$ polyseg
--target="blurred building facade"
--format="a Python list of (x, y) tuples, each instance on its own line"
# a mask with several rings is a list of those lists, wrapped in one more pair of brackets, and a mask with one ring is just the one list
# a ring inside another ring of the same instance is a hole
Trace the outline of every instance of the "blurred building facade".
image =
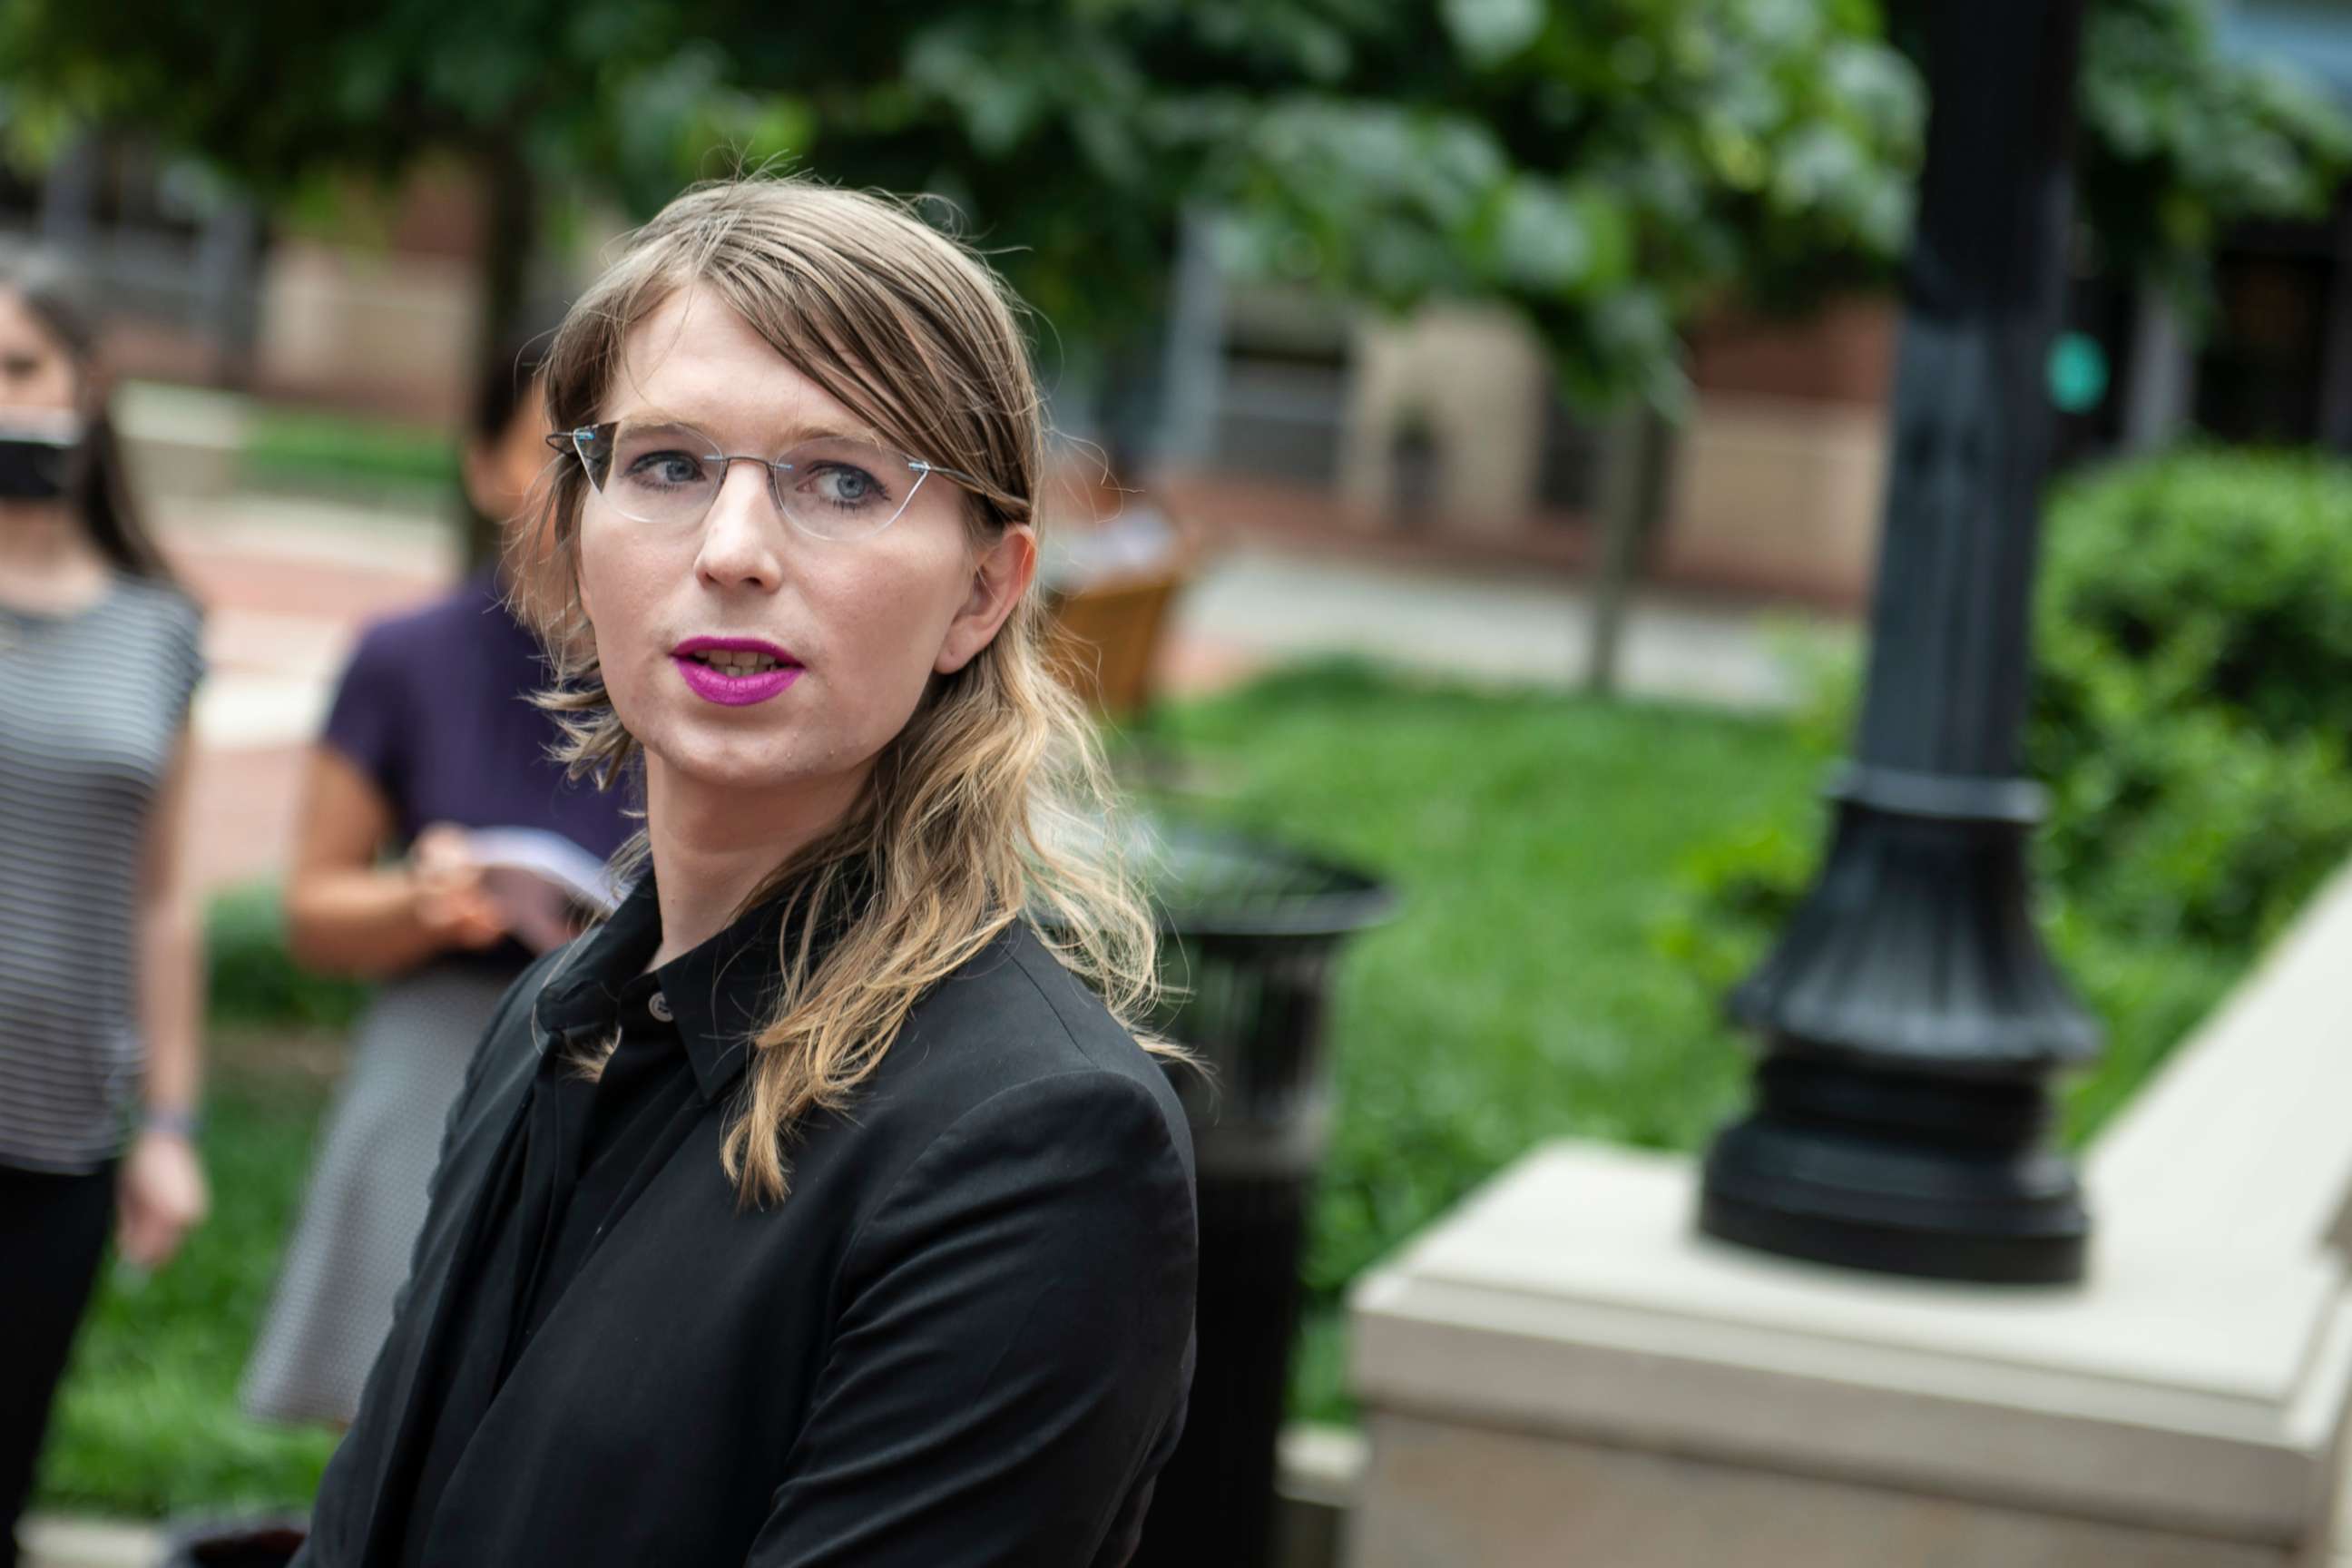
[(0, 235), (66, 249), (80, 259), (109, 305), (109, 361), (125, 376), (224, 388), (418, 421), (447, 420), (461, 411), (470, 383), (479, 221), (476, 195), (457, 173), (429, 166), (390, 195), (343, 192), (308, 222), (299, 209), (266, 226), (257, 205), (225, 188), (194, 163), (159, 157), (137, 141), (93, 133), (70, 144), (37, 183), (0, 177)]
[[(1267, 529), (1563, 567), (1582, 566), (1592, 552), (1592, 521), (1624, 426), (1582, 415), (1561, 395), (1538, 335), (1509, 311), (1468, 302), (1433, 305), (1400, 319), (1346, 310), (1297, 289), (1197, 275), (1213, 264), (1187, 258), (1171, 324), (1161, 460), (1188, 509), (1253, 518)], [(1704, 323), (1691, 337), (1692, 412), (1674, 440), (1646, 569), (1668, 584), (1853, 605), (1867, 593), (1874, 556), (1895, 335), (1892, 302), (1854, 299), (1791, 323), (1727, 317)]]

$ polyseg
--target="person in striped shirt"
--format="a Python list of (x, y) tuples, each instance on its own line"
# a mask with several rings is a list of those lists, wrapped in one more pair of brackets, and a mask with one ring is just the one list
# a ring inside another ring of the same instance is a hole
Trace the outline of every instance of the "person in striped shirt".
[(203, 673), (199, 614), (144, 531), (130, 495), (95, 363), (93, 324), (56, 261), (27, 256), (0, 268), (0, 1568), (16, 1563), (15, 1525), (29, 1489), (52, 1400), (111, 1230), (122, 1260), (143, 1269), (162, 1266), (206, 1212), (207, 1188), (193, 1140), (199, 1077), (200, 942), (183, 857), (192, 698)]

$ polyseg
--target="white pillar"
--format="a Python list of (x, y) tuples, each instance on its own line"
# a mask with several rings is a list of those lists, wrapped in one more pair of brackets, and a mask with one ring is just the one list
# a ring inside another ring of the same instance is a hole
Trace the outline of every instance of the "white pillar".
[(1537, 1150), (1366, 1279), (1353, 1298), (1354, 1373), (1371, 1449), (1347, 1559), (1352, 1568), (1889, 1568), (2128, 1564), (2133, 1568), (2317, 1568), (2331, 1562), (2346, 1410), (2352, 1405), (2352, 1305), (2338, 1239), (2352, 1187), (2352, 994), (2342, 982), (2352, 942), (2352, 870), (2347, 870), (2094, 1146), (2084, 1177), (2099, 1218), (2089, 1279), (2070, 1289), (1962, 1286), (1841, 1272), (1712, 1244), (1692, 1231), (1694, 1169), (1685, 1158), (1570, 1142)]

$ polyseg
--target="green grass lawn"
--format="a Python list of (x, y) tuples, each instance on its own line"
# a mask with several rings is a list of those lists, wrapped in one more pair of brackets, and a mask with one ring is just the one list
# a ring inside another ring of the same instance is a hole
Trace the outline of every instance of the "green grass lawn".
[[(1677, 862), (1716, 833), (1810, 793), (1816, 770), (1781, 725), (1689, 710), (1420, 685), (1347, 668), (1318, 668), (1162, 713), (1152, 741), (1175, 747), (1213, 787), (1187, 797), (1188, 806), (1377, 872), (1402, 894), (1398, 918), (1354, 943), (1340, 970), (1333, 1024), (1341, 1110), (1307, 1269), (1313, 1300), (1297, 1395), (1303, 1414), (1345, 1415), (1336, 1303), (1347, 1279), (1538, 1140), (1566, 1135), (1693, 1148), (1739, 1099), (1743, 1062), (1707, 989), (1658, 952), (1653, 928), (1675, 906)], [(298, 1503), (309, 1495), (331, 1444), (321, 1434), (281, 1434), (236, 1415), (233, 1394), (293, 1211), (325, 1082), (315, 1058), (272, 1047), (242, 1025), (225, 1042), (205, 1142), (217, 1190), (217, 1215), (173, 1268), (139, 1287), (115, 1278), (81, 1344), (43, 1481), (47, 1503), (145, 1515), (198, 1507)], [(273, 951), (268, 913), (248, 895), (216, 910), (215, 998), (251, 1017), (284, 1009), (332, 1017), (348, 998), (306, 994)]]
[(327, 1432), (270, 1426), (247, 1419), (235, 1407), (235, 1389), (271, 1287), (279, 1247), (294, 1218), (315, 1123), (329, 1088), (316, 1042), (240, 1030), (215, 1033), (215, 1064), (202, 1147), (215, 1191), (215, 1212), (170, 1267), (143, 1280), (113, 1264), (79, 1341), (45, 1456), (38, 1506), (148, 1517), (306, 1504), (334, 1442)]
[(1678, 907), (1677, 866), (1700, 844), (1814, 791), (1819, 770), (1781, 723), (1670, 707), (1601, 704), (1545, 693), (1485, 694), (1337, 668), (1304, 670), (1162, 715), (1156, 738), (1189, 758), (1216, 786), (1192, 806), (1380, 873), (1402, 894), (1397, 919), (1355, 942), (1339, 971), (1332, 1026), (1340, 1111), (1306, 1268), (1311, 1301), (1293, 1402), (1303, 1415), (1346, 1416), (1338, 1304), (1347, 1280), (1535, 1142), (1570, 1135), (1660, 1147), (1696, 1148), (1740, 1101), (1746, 1061), (1710, 991), (1660, 954), (1654, 932)]

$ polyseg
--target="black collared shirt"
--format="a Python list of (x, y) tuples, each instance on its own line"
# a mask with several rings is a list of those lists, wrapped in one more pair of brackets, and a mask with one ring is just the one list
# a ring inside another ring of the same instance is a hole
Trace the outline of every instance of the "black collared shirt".
[[(780, 1204), (744, 1205), (720, 1158), (748, 1064), (747, 1039), (773, 1005), (782, 924), (772, 905), (643, 981), (659, 919), (648, 884), (602, 930), (534, 965), (508, 994), (452, 1110), (413, 1268), (356, 1416), (321, 1482), (301, 1568), (565, 1564), (567, 1568), (1118, 1568), (1132, 1552), (1156, 1476), (1181, 1432), (1190, 1375), (1197, 1241), (1190, 1134), (1161, 1070), (1023, 922), (1008, 926), (923, 996), (847, 1107), (811, 1114), (791, 1131), (791, 1194)], [(569, 1076), (562, 1058), (620, 1027), (624, 1050), (596, 1087)]]
[[(656, 971), (640, 973), (659, 944), (661, 930), (652, 879), (648, 876), (606, 925), (583, 944), (579, 962), (541, 993), (537, 1012), (557, 1042), (541, 1057), (519, 1115), (499, 1152), (479, 1221), (452, 1286), (452, 1310), (440, 1336), (448, 1371), (439, 1387), (422, 1386), (415, 1415), (423, 1445), (399, 1552), (404, 1568), (422, 1568), (441, 1497), (508, 1376), (594, 1248), (690, 1132), (705, 1107), (733, 1078), (751, 1020), (739, 1005), (722, 1020), (719, 1001), (730, 971), (772, 973), (783, 925), (776, 903), (754, 911)], [(593, 1077), (582, 1064), (601, 1055), (602, 1068)]]

